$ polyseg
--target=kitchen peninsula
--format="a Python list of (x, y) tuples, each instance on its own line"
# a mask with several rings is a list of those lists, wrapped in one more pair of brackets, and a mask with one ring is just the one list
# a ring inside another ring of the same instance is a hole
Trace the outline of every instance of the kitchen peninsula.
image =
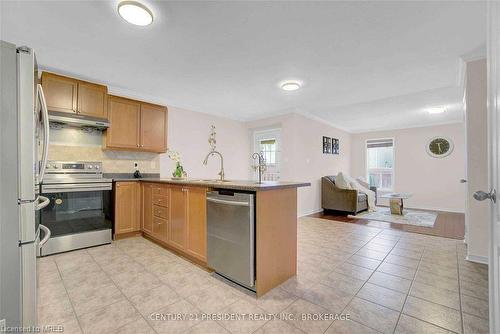
[(208, 191), (219, 189), (234, 191), (242, 191), (255, 194), (255, 288), (257, 297), (264, 295), (268, 291), (296, 275), (297, 267), (297, 188), (309, 186), (309, 183), (278, 182), (267, 182), (260, 184), (253, 181), (221, 181), (196, 179), (146, 178), (136, 179), (124, 177), (114, 177), (115, 191), (115, 237), (120, 238), (132, 235), (141, 234), (161, 245), (209, 269), (207, 262), (207, 211), (206, 200)]

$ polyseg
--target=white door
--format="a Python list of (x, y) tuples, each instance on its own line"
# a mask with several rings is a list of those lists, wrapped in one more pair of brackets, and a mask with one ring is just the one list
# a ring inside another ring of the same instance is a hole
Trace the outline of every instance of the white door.
[(495, 196), (495, 189), (499, 189), (499, 172), (500, 165), (498, 161), (500, 145), (499, 129), (500, 115), (500, 2), (492, 1), (488, 3), (488, 36), (487, 40), (488, 50), (488, 102), (489, 136), (489, 181), (490, 189), (486, 190), (484, 194), (477, 194), (491, 198), (490, 203), (491, 214), (490, 235), (489, 272), (490, 333), (500, 333), (500, 226), (500, 211)]
[[(281, 140), (281, 129), (268, 129), (266, 130), (254, 131), (254, 152), (262, 153), (264, 157), (266, 165), (266, 168), (262, 176), (263, 181), (280, 181), (280, 162)], [(255, 178), (258, 178), (257, 170), (255, 167)], [(258, 163), (254, 161), (254, 167)]]

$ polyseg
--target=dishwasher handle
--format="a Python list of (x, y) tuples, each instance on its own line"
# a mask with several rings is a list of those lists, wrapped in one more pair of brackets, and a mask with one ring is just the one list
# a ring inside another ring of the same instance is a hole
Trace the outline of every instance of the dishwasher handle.
[(237, 206), (243, 206), (247, 207), (251, 204), (247, 202), (237, 201), (224, 200), (220, 199), (207, 197), (207, 201), (219, 204), (223, 204)]

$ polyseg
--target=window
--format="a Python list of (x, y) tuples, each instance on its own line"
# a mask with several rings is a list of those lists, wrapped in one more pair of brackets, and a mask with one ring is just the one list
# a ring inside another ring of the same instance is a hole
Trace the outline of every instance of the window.
[(277, 158), (276, 160), (277, 150), (277, 142), (275, 138), (271, 138), (273, 139), (268, 139), (260, 140), (259, 142), (260, 150), (263, 154), (267, 164), (269, 165), (274, 164), (276, 164)]
[[(263, 181), (278, 181), (280, 178), (280, 145), (281, 129), (270, 129), (268, 130), (254, 131), (254, 152), (262, 152), (267, 166), (262, 176)], [(258, 173), (255, 165), (254, 164), (255, 178), (258, 178)]]
[(367, 140), (366, 145), (366, 156), (367, 176), (370, 186), (374, 186), (381, 190), (392, 190), (394, 182), (394, 139), (375, 139), (373, 140)]

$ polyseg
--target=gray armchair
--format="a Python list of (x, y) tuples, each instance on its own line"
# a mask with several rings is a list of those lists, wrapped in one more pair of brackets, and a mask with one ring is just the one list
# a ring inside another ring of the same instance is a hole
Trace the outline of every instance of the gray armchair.
[[(335, 176), (324, 176), (322, 179), (322, 208), (325, 210), (331, 210), (347, 212), (351, 213), (355, 215), (360, 212), (368, 209), (368, 198), (366, 194), (358, 191), (359, 190), (345, 189), (338, 188), (335, 183)], [(376, 187), (370, 187), (370, 189), (376, 193), (377, 191)]]

